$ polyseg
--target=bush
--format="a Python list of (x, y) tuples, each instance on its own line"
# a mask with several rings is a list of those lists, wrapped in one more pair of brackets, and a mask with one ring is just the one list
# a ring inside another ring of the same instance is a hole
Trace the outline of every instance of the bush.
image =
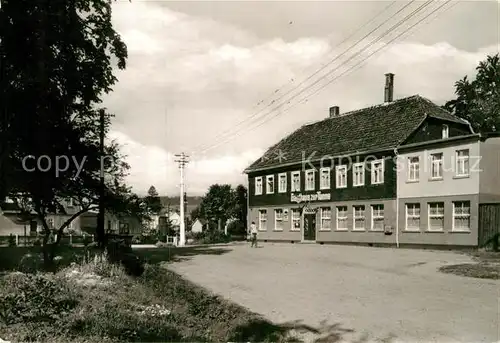
[(128, 274), (134, 276), (140, 276), (144, 271), (144, 266), (145, 262), (134, 253), (131, 247), (127, 244), (125, 240), (113, 238), (108, 240), (106, 249), (108, 256), (109, 261), (112, 263), (121, 263), (125, 269)]
[(228, 224), (228, 230), (227, 230), (229, 235), (241, 236), (241, 235), (245, 236), (247, 231), (244, 223), (243, 223), (239, 221), (234, 221)]
[(14, 273), (8, 275), (1, 280), (2, 286), (0, 289), (0, 314), (2, 322), (8, 325), (19, 323), (33, 322), (37, 323), (44, 322), (56, 322), (60, 320), (66, 312), (74, 308), (78, 303), (76, 295), (71, 290), (63, 281), (40, 274), (34, 275), (19, 273)]
[(203, 233), (202, 244), (206, 244), (227, 243), (231, 241), (231, 237), (229, 235), (225, 235), (224, 232), (223, 232), (216, 230), (210, 230)]
[(42, 240), (40, 238), (36, 238), (33, 242), (33, 246), (38, 247), (40, 247), (42, 244)]
[(8, 238), (8, 246), (11, 247), (15, 247), (16, 245), (16, 240), (13, 234), (10, 234)]

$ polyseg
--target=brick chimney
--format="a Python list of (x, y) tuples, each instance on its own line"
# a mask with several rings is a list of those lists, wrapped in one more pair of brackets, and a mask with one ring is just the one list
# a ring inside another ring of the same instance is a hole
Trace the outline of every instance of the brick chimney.
[(329, 112), (329, 117), (331, 118), (336, 117), (338, 116), (340, 112), (339, 111), (339, 106), (332, 106), (334, 107), (330, 107)]
[(393, 101), (394, 83), (394, 74), (390, 73), (386, 73), (388, 74), (385, 74), (386, 80), (385, 86), (384, 101), (386, 103), (391, 102)]

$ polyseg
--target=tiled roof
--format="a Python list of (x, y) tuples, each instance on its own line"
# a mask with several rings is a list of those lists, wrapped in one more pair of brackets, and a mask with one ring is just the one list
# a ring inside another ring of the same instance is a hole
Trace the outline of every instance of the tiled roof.
[(349, 112), (342, 114), (337, 117), (329, 118), (307, 125), (303, 126), (270, 148), (266, 153), (247, 168), (245, 172), (298, 163), (314, 153), (310, 160), (320, 159), (327, 155), (332, 157), (378, 150), (382, 151), (395, 148), (400, 144), (428, 117), (436, 118), (468, 125), (467, 122), (449, 113), (430, 101), (418, 95), (415, 95), (388, 103)]

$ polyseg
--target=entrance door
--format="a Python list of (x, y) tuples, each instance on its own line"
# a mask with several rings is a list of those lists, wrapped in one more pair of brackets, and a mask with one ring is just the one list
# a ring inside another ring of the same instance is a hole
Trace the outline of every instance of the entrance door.
[(316, 237), (316, 214), (304, 214), (304, 240), (311, 241), (315, 241)]

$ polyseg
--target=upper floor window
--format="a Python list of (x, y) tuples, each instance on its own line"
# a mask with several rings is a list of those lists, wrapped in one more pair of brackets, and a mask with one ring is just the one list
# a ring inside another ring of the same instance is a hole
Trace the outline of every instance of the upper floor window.
[(341, 166), (336, 166), (336, 188), (346, 188), (347, 186), (347, 166), (345, 165), (339, 165)]
[(353, 186), (360, 186), (364, 185), (364, 164), (362, 163), (355, 163), (353, 166)]
[(456, 153), (456, 176), (468, 176), (469, 174), (469, 152), (468, 148), (463, 150), (457, 150)]
[(439, 179), (443, 177), (443, 154), (441, 153), (437, 153), (435, 154), (431, 154), (431, 178), (435, 179)]
[(287, 175), (286, 173), (282, 173), (278, 175), (278, 183), (279, 181), (278, 188), (278, 192), (281, 193), (286, 193), (287, 187)]
[(450, 138), (449, 137), (449, 129), (448, 125), (443, 125), (442, 128), (442, 139)]
[(371, 169), (371, 180), (372, 184), (382, 184), (384, 181), (384, 165), (383, 160), (376, 160), (371, 163), (372, 168)]
[(315, 190), (315, 179), (314, 174), (315, 176), (314, 170), (307, 170), (305, 173), (305, 190)]
[(408, 160), (408, 181), (418, 181), (419, 179), (419, 171), (420, 167), (419, 162), (419, 157), (417, 156), (415, 157), (409, 157)]
[(266, 230), (267, 228), (267, 210), (259, 210), (259, 220), (258, 218), (259, 224), (259, 230)]
[(295, 171), (297, 172), (292, 172), (292, 178), (291, 191), (294, 192), (298, 192), (301, 190), (300, 183), (300, 171)]
[(320, 189), (329, 189), (330, 187), (330, 168), (322, 168), (320, 171)]
[(255, 180), (255, 195), (261, 195), (263, 192), (263, 183), (262, 177), (256, 177)]
[(266, 178), (266, 193), (269, 194), (273, 194), (274, 192), (274, 175), (267, 175)]

